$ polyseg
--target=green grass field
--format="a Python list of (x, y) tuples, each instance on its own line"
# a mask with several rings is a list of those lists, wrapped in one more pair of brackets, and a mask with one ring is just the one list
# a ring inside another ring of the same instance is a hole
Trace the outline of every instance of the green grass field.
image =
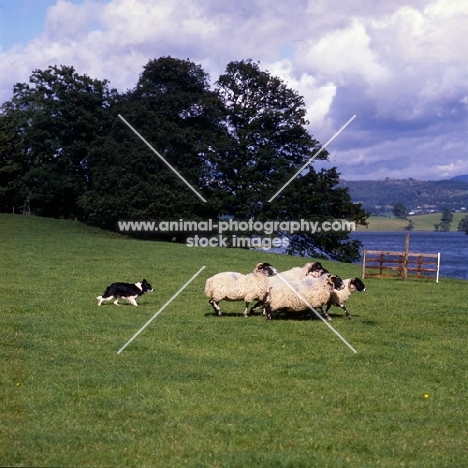
[[(468, 439), (468, 350), (466, 338), (468, 326), (467, 281), (444, 279), (438, 284), (428, 280), (366, 279), (367, 292), (353, 295), (347, 305), (354, 319), (349, 320), (335, 307), (331, 325), (358, 351), (355, 355), (322, 321), (289, 319), (267, 321), (259, 315), (242, 318), (243, 303), (224, 303), (225, 316), (215, 317), (202, 292), (206, 278), (222, 270), (250, 272), (258, 261), (268, 261), (280, 270), (306, 263), (306, 259), (244, 250), (189, 248), (183, 245), (132, 240), (90, 228), (71, 221), (0, 215), (1, 282), (0, 299), (1, 342), (0, 466), (71, 467), (418, 467), (467, 467)], [(111, 281), (140, 281), (145, 277), (156, 289), (139, 299), (139, 307), (107, 303), (98, 309), (96, 298)], [(204, 265), (206, 269), (119, 355), (117, 351)], [(355, 265), (324, 262), (325, 267), (343, 277), (358, 276), (360, 268)]]
[[(441, 213), (433, 213), (433, 214), (409, 216), (407, 220), (403, 220), (399, 219), (380, 216), (371, 216), (368, 221), (369, 225), (366, 227), (358, 226), (356, 231), (403, 231), (408, 225), (408, 220), (413, 220), (414, 231), (434, 231), (434, 224), (440, 223), (441, 217)], [(450, 227), (450, 232), (456, 232), (460, 220), (466, 216), (466, 213), (453, 213), (454, 217)]]

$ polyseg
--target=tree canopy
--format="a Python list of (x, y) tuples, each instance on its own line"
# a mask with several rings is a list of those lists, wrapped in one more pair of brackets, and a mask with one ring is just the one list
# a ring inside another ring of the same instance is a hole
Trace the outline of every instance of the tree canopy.
[[(344, 219), (365, 225), (367, 214), (360, 205), (353, 204), (347, 189), (338, 187), (339, 174), (335, 168), (316, 172), (312, 163), (273, 200), (268, 201), (295, 173), (322, 148), (307, 130), (306, 109), (303, 97), (251, 60), (230, 62), (212, 89), (204, 69), (188, 60), (163, 57), (146, 63), (135, 87), (122, 94), (109, 87), (109, 83), (78, 74), (71, 66), (51, 66), (44, 70), (33, 70), (29, 84), (19, 83), (14, 87), (12, 99), (2, 105), (0, 115), (0, 211), (30, 211), (36, 215), (77, 219), (108, 229), (116, 229), (118, 220), (189, 220), (218, 219), (224, 216), (237, 220), (283, 221), (303, 219), (312, 220)], [(288, 252), (350, 261), (359, 257), (359, 243), (350, 241), (347, 232), (291, 233), (279, 230), (271, 235), (288, 236), (290, 243)], [(129, 123), (190, 185), (200, 198), (124, 123)], [(324, 150), (317, 157), (325, 160), (329, 154)], [(177, 233), (177, 240), (184, 241), (187, 235)], [(157, 238), (167, 238), (161, 232)]]
[(94, 80), (85, 75), (78, 75), (73, 67), (61, 66), (50, 66), (46, 71), (36, 70), (32, 73), (29, 84), (18, 84), (14, 87), (12, 100), (2, 104), (0, 119), (0, 137), (5, 143), (0, 149), (0, 157), (2, 162), (1, 173), (6, 177), (1, 180), (0, 205), (6, 211), (12, 211), (15, 206), (20, 207), (27, 203), (34, 214), (52, 217), (81, 218), (83, 213), (80, 207), (80, 197), (86, 192), (89, 181), (89, 152), (95, 140), (106, 132), (107, 110), (114, 99), (113, 91), (109, 90), (107, 81)]
[(408, 212), (407, 208), (405, 206), (402, 202), (398, 202), (394, 204), (393, 211), (394, 216), (399, 219), (403, 219), (407, 216)]
[(468, 236), (468, 215), (465, 216), (465, 217), (461, 219), (457, 227), (457, 230), (460, 231), (465, 232)]
[[(113, 125), (107, 135), (96, 142), (91, 153), (90, 177), (91, 186), (84, 198), (88, 222), (106, 227), (115, 227), (118, 219), (155, 219), (176, 220), (180, 218), (197, 218), (215, 214), (218, 203), (210, 194), (210, 170), (207, 155), (210, 151), (210, 145), (217, 140), (222, 133), (220, 127), (221, 115), (216, 95), (209, 89), (207, 76), (200, 67), (188, 61), (166, 57), (148, 62), (135, 88), (120, 97), (115, 103), (111, 112)], [(141, 139), (132, 132), (119, 116), (123, 117), (158, 153), (206, 199), (211, 199), (209, 204), (202, 203), (194, 194)]]
[(450, 227), (453, 220), (453, 215), (452, 211), (450, 207), (446, 206), (442, 211), (441, 222), (434, 225), (435, 231), (439, 231), (446, 232), (450, 231)]

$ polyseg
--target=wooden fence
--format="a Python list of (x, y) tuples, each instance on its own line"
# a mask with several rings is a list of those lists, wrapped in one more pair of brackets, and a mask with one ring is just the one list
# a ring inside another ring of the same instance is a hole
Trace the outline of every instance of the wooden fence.
[(440, 265), (440, 253), (435, 254), (419, 253), (409, 253), (409, 236), (407, 233), (405, 252), (386, 251), (364, 250), (362, 265), (362, 278), (374, 276), (383, 277), (401, 277), (405, 280), (407, 277), (426, 278), (433, 278), (438, 284)]

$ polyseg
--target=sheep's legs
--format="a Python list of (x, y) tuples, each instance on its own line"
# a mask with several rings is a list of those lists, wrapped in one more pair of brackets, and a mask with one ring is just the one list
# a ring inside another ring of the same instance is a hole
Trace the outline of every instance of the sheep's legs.
[(248, 308), (249, 302), (245, 302), (245, 308), (243, 313), (244, 317), (248, 317)]
[(352, 318), (348, 311), (344, 305), (341, 305), (341, 306), (345, 313), (349, 320), (350, 319)]
[(258, 301), (250, 310), (250, 314), (252, 314), (260, 307), (262, 307), (262, 315), (265, 316), (266, 316), (266, 309), (264, 303), (264, 301)]
[(209, 300), (209, 302), (212, 306), (214, 309), (215, 313), (219, 316), (223, 315), (222, 314), (222, 312), (218, 305), (219, 301), (217, 302), (213, 299)]
[(258, 301), (250, 310), (251, 315), (254, 311), (256, 311), (261, 305), (262, 307), (263, 303), (262, 301)]
[[(339, 306), (345, 313), (348, 318), (349, 319), (353, 318), (352, 317), (349, 313), (344, 304), (339, 304), (336, 306)], [(331, 306), (331, 304), (330, 303), (327, 307), (325, 314), (327, 317), (327, 313)]]
[(328, 314), (329, 307), (328, 306), (326, 310), (322, 309), (324, 308), (322, 307), (317, 308), (320, 310), (327, 320), (331, 322), (332, 320), (332, 319)]
[[(264, 296), (262, 300), (257, 303), (257, 305), (262, 305), (262, 315), (266, 317), (267, 319), (271, 320), (271, 318), (275, 316), (274, 315), (271, 310), (271, 307), (269, 306), (269, 302), (271, 298), (271, 290), (272, 288), (270, 287)], [(268, 317), (268, 312), (270, 315), (270, 317)]]
[(270, 305), (268, 303), (266, 304), (265, 304), (264, 308), (266, 312), (266, 319), (269, 320), (270, 320), (275, 317), (275, 315), (271, 309)]

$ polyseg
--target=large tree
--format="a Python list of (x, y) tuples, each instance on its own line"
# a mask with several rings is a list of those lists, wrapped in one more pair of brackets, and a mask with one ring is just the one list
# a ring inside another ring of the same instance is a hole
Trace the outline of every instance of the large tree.
[[(265, 202), (286, 182), (286, 177), (308, 160), (320, 147), (319, 143), (310, 136), (306, 129), (306, 110), (303, 99), (297, 92), (289, 88), (279, 79), (260, 69), (259, 64), (248, 60), (228, 63), (225, 74), (221, 75), (216, 85), (218, 94), (223, 103), (225, 116), (225, 125), (230, 138), (225, 147), (218, 148), (212, 161), (214, 174), (225, 201), (224, 206), (228, 213), (240, 218), (259, 217), (269, 218), (277, 212), (273, 205), (269, 205)], [(322, 151), (318, 158), (326, 160), (327, 152)]]
[(24, 209), (27, 198), (28, 192), (24, 182), (24, 177), (28, 169), (27, 161), (23, 151), (23, 134), (17, 130), (22, 126), (23, 119), (22, 115), (15, 112), (14, 105), (10, 102), (5, 102), (1, 108), (0, 117), (0, 211), (5, 212), (18, 212)]
[[(115, 226), (119, 219), (161, 220), (198, 219), (204, 216), (216, 215), (219, 210), (219, 201), (210, 194), (211, 175), (207, 155), (213, 151), (212, 147), (223, 133), (219, 101), (215, 93), (210, 90), (208, 76), (201, 67), (188, 60), (163, 57), (151, 61), (146, 64), (135, 88), (124, 95), (113, 110), (113, 126), (108, 135), (100, 140), (92, 153), (91, 180), (92, 186), (86, 197), (85, 204), (89, 222), (107, 227)], [(207, 202), (206, 203), (189, 187), (117, 116), (123, 117)]]
[(29, 84), (20, 83), (14, 86), (13, 98), (2, 105), (0, 122), (1, 138), (0, 154), (2, 165), (0, 182), (4, 196), (3, 206), (12, 204), (17, 206), (28, 202), (31, 210), (35, 214), (53, 217), (81, 217), (80, 198), (86, 191), (89, 180), (89, 152), (96, 138), (104, 133), (107, 127), (105, 110), (113, 99), (114, 92), (109, 90), (107, 81), (94, 80), (85, 75), (79, 75), (71, 66), (51, 66), (46, 70), (36, 70), (32, 73)]
[[(346, 189), (338, 188), (338, 174), (334, 168), (317, 173), (312, 164), (293, 181), (272, 201), (268, 201), (305, 163), (315, 156), (319, 159), (326, 159), (329, 155), (307, 131), (306, 108), (303, 98), (278, 78), (260, 69), (259, 64), (249, 60), (229, 63), (226, 70), (217, 83), (217, 92), (223, 102), (226, 128), (230, 138), (227, 146), (218, 148), (211, 159), (213, 172), (225, 213), (237, 219), (278, 220), (297, 220), (301, 218), (322, 221), (334, 218), (345, 218), (364, 225), (367, 214), (359, 205), (354, 205)], [(306, 232), (289, 236), (291, 244), (288, 252), (306, 255), (320, 255), (342, 260), (353, 260), (359, 257), (359, 242), (348, 242), (348, 234), (344, 232), (330, 232), (319, 236)]]

